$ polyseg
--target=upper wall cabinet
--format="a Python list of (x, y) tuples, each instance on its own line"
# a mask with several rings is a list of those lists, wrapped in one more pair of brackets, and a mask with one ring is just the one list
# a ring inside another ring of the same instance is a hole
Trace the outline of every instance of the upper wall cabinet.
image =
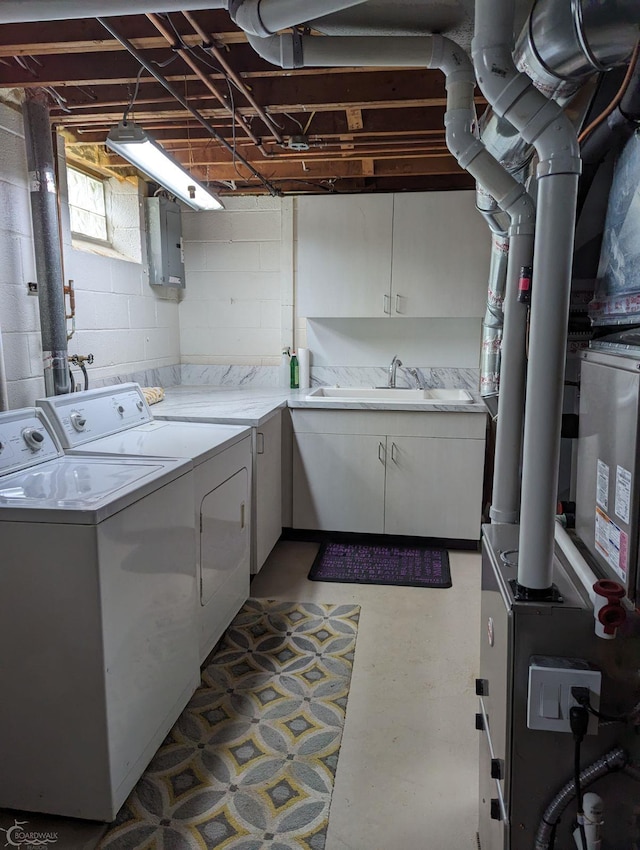
[(297, 202), (297, 248), (298, 314), (305, 317), (380, 317), (390, 310), (390, 291), (393, 223), (393, 195), (353, 196), (300, 197)]
[(419, 317), (482, 317), (485, 311), (490, 251), (490, 233), (484, 220), (475, 208), (475, 192), (450, 191), (413, 194), (396, 194), (394, 207), (392, 280), (393, 314)]
[(475, 208), (474, 192), (433, 192), (416, 194), (304, 197), (298, 199), (298, 315), (305, 317), (481, 317), (485, 311), (490, 245), (490, 237), (486, 224)]

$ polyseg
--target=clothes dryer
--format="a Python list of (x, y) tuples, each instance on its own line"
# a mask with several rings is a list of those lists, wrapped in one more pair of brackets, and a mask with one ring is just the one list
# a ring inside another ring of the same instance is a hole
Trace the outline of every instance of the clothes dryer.
[(247, 427), (172, 421), (154, 421), (139, 385), (130, 383), (44, 399), (36, 403), (46, 411), (66, 452), (81, 455), (165, 457), (189, 458), (194, 464), (194, 487), (196, 554), (199, 602), (195, 613), (198, 623), (200, 661), (205, 660), (249, 595), (250, 559), (251, 429)]

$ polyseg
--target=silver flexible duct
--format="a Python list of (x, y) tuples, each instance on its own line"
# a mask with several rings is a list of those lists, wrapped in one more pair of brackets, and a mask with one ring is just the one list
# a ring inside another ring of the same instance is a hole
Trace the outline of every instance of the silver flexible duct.
[[(550, 847), (553, 830), (570, 802), (575, 798), (576, 792), (573, 778), (563, 787), (553, 799), (545, 811), (537, 831), (535, 845), (535, 850), (546, 850)], [(628, 757), (622, 748), (615, 748), (604, 756), (585, 768), (580, 774), (580, 785), (585, 789), (607, 774), (624, 769)]]
[(38, 299), (42, 342), (45, 391), (48, 396), (71, 392), (67, 354), (67, 334), (63, 286), (62, 255), (58, 214), (57, 191), (47, 94), (37, 89), (28, 91), (24, 106), (25, 136), (37, 278), (38, 282)]
[(503, 306), (505, 294), (509, 247), (509, 239), (506, 232), (492, 232), (491, 251), (486, 312), (483, 321), (483, 333), (481, 351), (480, 384), (481, 395), (486, 398), (498, 395), (500, 380), (500, 359), (503, 325)]

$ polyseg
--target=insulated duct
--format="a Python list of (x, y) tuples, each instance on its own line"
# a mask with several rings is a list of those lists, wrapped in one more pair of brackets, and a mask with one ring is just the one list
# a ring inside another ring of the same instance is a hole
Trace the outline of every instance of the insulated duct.
[(53, 148), (47, 95), (41, 90), (27, 90), (27, 97), (24, 104), (25, 136), (38, 290), (38, 299), (42, 342), (45, 391), (47, 396), (69, 393), (71, 388), (69, 378), (62, 259)]

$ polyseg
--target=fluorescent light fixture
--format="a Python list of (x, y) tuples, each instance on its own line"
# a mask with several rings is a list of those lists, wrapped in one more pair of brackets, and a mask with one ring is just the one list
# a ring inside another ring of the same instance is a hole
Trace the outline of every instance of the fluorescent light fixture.
[(222, 209), (223, 205), (216, 195), (211, 192), (190, 174), (147, 133), (138, 125), (131, 121), (123, 121), (110, 131), (106, 140), (107, 147), (134, 165), (193, 209), (198, 210), (211, 210)]

